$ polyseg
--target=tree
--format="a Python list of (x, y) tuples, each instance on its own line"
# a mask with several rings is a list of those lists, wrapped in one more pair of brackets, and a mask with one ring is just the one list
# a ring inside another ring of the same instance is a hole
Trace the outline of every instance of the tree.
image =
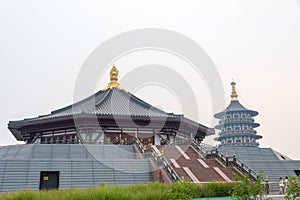
[[(287, 187), (285, 198), (285, 199), (290, 200), (294, 200), (299, 198), (300, 196), (300, 187), (298, 183), (300, 182), (300, 174), (298, 177), (292, 176), (289, 177), (289, 183)], [(298, 178), (298, 182), (297, 184), (297, 180)]]
[(257, 181), (255, 181), (255, 182), (251, 180), (248, 174), (240, 177), (238, 181), (240, 182), (236, 184), (233, 189), (232, 196), (236, 198), (234, 199), (241, 200), (245, 200), (256, 199), (257, 196), (262, 197), (262, 194), (264, 190), (264, 186), (262, 184), (262, 176), (258, 176)]

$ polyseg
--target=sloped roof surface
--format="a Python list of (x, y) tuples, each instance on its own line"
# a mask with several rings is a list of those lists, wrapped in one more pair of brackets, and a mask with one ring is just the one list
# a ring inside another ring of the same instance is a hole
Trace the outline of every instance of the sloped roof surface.
[(261, 173), (265, 176), (268, 176), (270, 182), (277, 182), (280, 177), (290, 176), (290, 175), (294, 176), (296, 175), (294, 170), (300, 170), (300, 160), (288, 160), (290, 159), (285, 160), (281, 157), (282, 155), (277, 153), (277, 152), (270, 148), (261, 148), (253, 146), (254, 147), (240, 146), (221, 146), (220, 151), (224, 152), (228, 152), (229, 156), (232, 156), (234, 150), (236, 153), (237, 159), (241, 160), (257, 173)]
[(94, 145), (88, 144), (84, 145), (80, 144), (29, 144), (25, 145), (16, 145), (6, 146), (0, 147), (0, 159), (12, 159), (16, 160), (21, 159), (28, 159), (32, 160), (45, 159), (81, 159), (85, 160), (90, 159), (99, 159), (103, 160), (107, 159), (111, 160), (116, 159), (135, 159), (135, 155), (133, 150), (133, 146), (129, 145)]
[(17, 145), (0, 147), (0, 193), (27, 189), (34, 190), (39, 190), (41, 171), (59, 171), (59, 188), (66, 188), (75, 187), (79, 188), (96, 187), (101, 183), (112, 185), (123, 185), (139, 183), (146, 183), (154, 181), (148, 159), (136, 159), (132, 145), (95, 145), (65, 144), (45, 145), (33, 144), (31, 145)]
[(225, 113), (234, 112), (242, 112), (244, 111), (251, 114), (251, 116), (255, 116), (259, 114), (258, 113), (257, 111), (250, 110), (246, 108), (242, 105), (241, 104), (238, 100), (234, 101), (231, 101), (228, 107), (223, 111), (214, 115), (217, 118), (222, 118), (222, 117)]
[(155, 117), (168, 118), (172, 117), (175, 118), (183, 115), (176, 115), (172, 113), (168, 113), (150, 105), (132, 94), (128, 92), (114, 88), (104, 91), (100, 91), (93, 95), (87, 98), (72, 105), (51, 112), (51, 114), (39, 116), (34, 118), (25, 119), (20, 121), (11, 121), (10, 124), (14, 124), (30, 122), (49, 119), (53, 118), (70, 116), (78, 114), (103, 115), (126, 116), (132, 116)]

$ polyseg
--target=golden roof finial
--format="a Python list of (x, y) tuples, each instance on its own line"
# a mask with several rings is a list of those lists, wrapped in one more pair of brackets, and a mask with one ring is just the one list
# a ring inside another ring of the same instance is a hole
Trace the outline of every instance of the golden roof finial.
[(103, 91), (107, 91), (105, 90), (116, 88), (120, 90), (122, 90), (122, 88), (118, 82), (118, 75), (119, 71), (118, 70), (115, 66), (114, 64), (110, 72), (110, 81), (111, 81), (106, 87), (101, 90)]
[(238, 95), (236, 91), (235, 85), (237, 84), (232, 80), (231, 84), (232, 88), (231, 99), (231, 101), (237, 101), (238, 99), (237, 100)]

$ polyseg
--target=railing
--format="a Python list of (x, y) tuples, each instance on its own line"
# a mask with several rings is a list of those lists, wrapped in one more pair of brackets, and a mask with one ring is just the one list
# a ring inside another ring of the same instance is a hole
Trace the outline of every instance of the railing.
[(201, 143), (200, 144), (194, 140), (192, 140), (192, 144), (198, 151), (200, 153), (204, 156), (207, 157), (210, 152), (212, 152), (212, 151), (214, 147), (210, 145)]
[(171, 166), (167, 160), (163, 155), (158, 155), (156, 151), (152, 148), (151, 149), (151, 154), (156, 164), (156, 166), (163, 166), (166, 171), (168, 175), (172, 180), (174, 182), (179, 181), (181, 180), (177, 173), (175, 171)]
[(246, 118), (240, 117), (238, 118), (228, 118), (224, 120), (225, 119), (220, 120), (219, 123), (221, 124), (227, 122), (254, 122), (254, 119), (245, 117)]
[(243, 134), (247, 133), (252, 134), (256, 134), (257, 132), (256, 130), (252, 129), (241, 129), (237, 130), (224, 130), (219, 133), (222, 134), (226, 134), (230, 133), (228, 134), (235, 133), (239, 133)]
[[(170, 178), (175, 182), (175, 181), (179, 181), (181, 180), (178, 175), (168, 162), (166, 158), (161, 154), (162, 155), (158, 155), (155, 150), (151, 146), (151, 155), (153, 159), (155, 162), (156, 166), (163, 166), (167, 173)], [(135, 140), (135, 144), (136, 143), (140, 151), (143, 155), (144, 157), (148, 157), (148, 153), (146, 156), (146, 151), (143, 146), (139, 139), (136, 136)]]
[[(257, 146), (260, 144), (257, 142), (233, 142), (237, 145), (246, 145)], [(228, 145), (232, 145), (232, 143), (225, 142), (221, 144), (218, 146)]]
[(137, 145), (141, 153), (144, 154), (145, 153), (145, 149), (144, 149), (143, 145), (137, 137), (135, 137), (135, 142)]
[[(258, 174), (254, 171), (248, 166), (240, 160), (238, 159), (237, 158), (235, 154), (232, 156), (228, 156), (227, 152), (224, 156), (223, 152), (219, 152), (218, 148), (207, 145), (199, 144), (194, 140), (193, 139), (192, 144), (197, 150), (199, 152), (207, 158), (216, 158), (224, 164), (224, 165), (229, 166), (233, 166), (237, 168), (238, 170), (244, 174), (248, 174), (251, 179), (255, 181), (257, 180)], [(210, 148), (210, 149), (208, 148), (209, 146)]]

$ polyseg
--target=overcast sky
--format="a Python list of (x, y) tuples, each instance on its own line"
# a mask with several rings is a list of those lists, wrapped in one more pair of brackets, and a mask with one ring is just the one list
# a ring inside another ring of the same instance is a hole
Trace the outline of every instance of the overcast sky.
[[(0, 105), (0, 145), (17, 143), (7, 128), (8, 121), (32, 117), (44, 114), (72, 103), (75, 84), (80, 68), (91, 52), (108, 39), (118, 34), (138, 28), (159, 28), (173, 30), (190, 38), (199, 44), (207, 53), (214, 63), (221, 77), (225, 90), (227, 105), (230, 100), (230, 83), (233, 77), (237, 84), (237, 89), (241, 103), (248, 108), (257, 110), (260, 114), (254, 119), (262, 125), (256, 130), (264, 137), (260, 141), (261, 146), (270, 147), (294, 159), (300, 159), (299, 143), (300, 139), (300, 132), (298, 128), (300, 105), (300, 0), (255, 0), (243, 1), (239, 0), (217, 1), (184, 1), (170, 0), (158, 1), (154, 0), (146, 1), (32, 1), (0, 0), (0, 65), (1, 69), (0, 90), (1, 94)], [(180, 112), (180, 105), (169, 101), (175, 98), (158, 87), (153, 87), (135, 92), (139, 97), (168, 111)], [(208, 98), (198, 102), (203, 110), (195, 120), (208, 126), (213, 126), (212, 113), (209, 96), (204, 84), (199, 82), (198, 92)], [(135, 63), (142, 61), (141, 57), (137, 55), (132, 55), (115, 62), (119, 65), (120, 75)], [(106, 86), (100, 82), (98, 89)], [(159, 57), (168, 55), (155, 55)], [(164, 98), (156, 98), (164, 95)], [(184, 113), (187, 117), (190, 113)]]

